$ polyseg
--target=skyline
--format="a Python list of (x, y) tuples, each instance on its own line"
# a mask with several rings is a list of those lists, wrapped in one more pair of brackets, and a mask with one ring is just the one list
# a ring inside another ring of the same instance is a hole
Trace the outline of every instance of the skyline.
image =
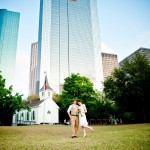
[[(126, 57), (136, 50), (140, 47), (150, 48), (150, 12), (149, 14), (150, 0), (128, 0), (124, 1), (114, 0), (98, 0), (99, 23), (100, 29), (100, 36), (102, 41), (118, 55), (119, 61)], [(15, 82), (14, 87), (16, 91), (22, 94), (28, 95), (29, 81), (29, 68), (31, 48), (31, 43), (37, 42), (38, 38), (38, 30), (39, 8), (39, 0), (25, 1), (13, 0), (0, 0), (0, 9), (4, 8), (11, 11), (20, 12), (20, 22), (19, 29), (18, 44), (16, 62), (16, 69)]]

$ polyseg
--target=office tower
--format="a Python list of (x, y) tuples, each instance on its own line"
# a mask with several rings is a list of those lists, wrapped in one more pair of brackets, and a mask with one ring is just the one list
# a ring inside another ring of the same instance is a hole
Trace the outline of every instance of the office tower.
[(34, 43), (32, 43), (31, 46), (31, 51), (30, 64), (30, 68), (29, 83), (29, 95), (35, 95), (36, 93), (36, 82), (37, 68), (37, 60), (38, 56), (37, 58), (38, 50), (38, 42)]
[(104, 79), (111, 75), (111, 73), (115, 70), (113, 69), (118, 68), (119, 65), (118, 62), (117, 54), (116, 54), (109, 48), (103, 43), (101, 43), (101, 47), (102, 51), (101, 56), (102, 54), (102, 61), (103, 71)]
[(145, 48), (141, 47), (134, 52), (125, 58), (120, 62), (119, 63), (120, 67), (125, 60), (130, 60), (138, 53), (139, 53), (145, 56), (149, 61), (150, 63), (150, 48)]
[(113, 69), (118, 68), (118, 59), (116, 54), (102, 53), (102, 60), (103, 70), (104, 78), (106, 78), (111, 75), (111, 73), (115, 70)]
[(0, 69), (2, 72), (3, 78), (7, 79), (6, 80), (6, 87), (8, 87), (11, 85), (13, 85), (14, 79), (15, 65), (16, 57), (17, 41), (18, 37), (19, 21), (20, 17), (20, 13), (16, 12), (13, 12), (6, 9), (0, 9)]
[(97, 8), (97, 0), (41, 0), (40, 3), (39, 29), (38, 46), (38, 63), (37, 86), (38, 90), (42, 85), (44, 77), (45, 70), (50, 81), (50, 84), (54, 90), (54, 91), (59, 92), (63, 83), (65, 78), (69, 76), (73, 73), (78, 73), (83, 76), (90, 78), (93, 83), (95, 88), (99, 90), (102, 88), (101, 82), (103, 79), (102, 62), (101, 58), (100, 43), (99, 28)]

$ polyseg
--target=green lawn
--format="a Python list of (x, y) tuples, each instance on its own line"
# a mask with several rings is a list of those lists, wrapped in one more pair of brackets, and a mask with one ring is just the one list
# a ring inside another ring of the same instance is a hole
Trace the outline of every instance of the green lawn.
[(56, 149), (63, 150), (150, 150), (150, 124), (136, 124), (132, 125), (124, 125), (102, 126), (93, 126), (94, 130), (94, 132), (87, 131), (87, 137), (83, 138), (81, 129), (79, 129), (78, 138), (72, 139), (70, 138), (71, 132), (71, 126), (59, 125), (43, 125), (29, 126), (7, 127), (0, 127), (0, 150), (52, 150), (58, 150)]

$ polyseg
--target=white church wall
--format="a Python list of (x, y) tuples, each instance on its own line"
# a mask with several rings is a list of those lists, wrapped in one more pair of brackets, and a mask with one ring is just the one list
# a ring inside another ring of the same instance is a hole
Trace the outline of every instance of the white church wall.
[(45, 116), (43, 115), (44, 111), (44, 106), (43, 108), (44, 104), (43, 106), (44, 103), (44, 102), (40, 104), (39, 107), (37, 114), (38, 116), (38, 124), (40, 124), (46, 121), (43, 120), (45, 120)]
[(52, 121), (55, 123), (59, 123), (59, 117), (58, 113), (59, 115), (58, 110), (59, 112), (58, 108), (56, 109), (54, 109), (52, 113), (53, 114), (55, 115), (52, 115)]
[[(45, 112), (44, 110), (45, 118), (45, 122), (48, 123), (52, 124), (57, 123), (59, 122), (58, 113), (59, 110), (57, 109), (59, 108), (53, 100), (49, 97), (47, 99), (46, 97), (45, 104)], [(44, 107), (44, 102), (42, 103), (43, 105), (43, 109)]]
[(12, 123), (15, 124), (24, 124), (28, 122), (28, 123), (33, 121), (34, 122), (38, 121), (36, 120), (38, 119), (36, 113), (37, 115), (37, 110), (39, 109), (36, 108), (32, 108), (31, 111), (30, 111), (23, 109), (18, 112), (18, 111), (13, 115), (13, 119)]

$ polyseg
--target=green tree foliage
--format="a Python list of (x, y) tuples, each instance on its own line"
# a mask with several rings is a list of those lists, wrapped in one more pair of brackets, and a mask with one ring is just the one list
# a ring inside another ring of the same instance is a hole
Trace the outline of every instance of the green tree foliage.
[(97, 98), (99, 105), (98, 109), (101, 111), (100, 116), (101, 118), (106, 117), (108, 117), (116, 115), (119, 109), (119, 107), (116, 103), (116, 102), (111, 100), (107, 97), (106, 97), (105, 93), (98, 93), (98, 97)]
[(36, 100), (40, 100), (39, 95), (37, 94), (33, 95), (28, 96), (27, 100), (30, 101)]
[[(93, 88), (93, 84), (87, 77), (81, 76), (78, 74), (72, 74), (71, 76), (66, 78), (63, 86), (63, 90), (61, 95), (60, 96), (60, 111), (61, 119), (64, 118), (62, 119), (68, 118), (67, 114), (66, 112), (68, 107), (72, 102), (73, 99), (80, 100), (81, 100), (85, 103), (88, 109), (88, 114), (93, 115), (91, 114), (95, 115), (94, 110), (93, 108), (96, 106), (96, 102), (97, 102), (95, 98), (95, 94), (96, 94)], [(89, 105), (93, 107), (89, 107), (88, 107)]]
[(107, 78), (104, 82), (104, 91), (109, 98), (115, 101), (116, 101), (120, 108), (120, 113), (122, 116), (122, 118), (127, 118), (129, 115), (130, 120), (138, 122), (150, 122), (149, 114), (150, 114), (149, 104), (150, 98), (150, 91), (149, 93), (150, 85), (150, 64), (146, 57), (140, 54), (136, 54), (135, 58), (134, 56), (130, 61), (125, 61), (122, 66), (114, 71), (112, 75)]
[(60, 119), (62, 120), (68, 118), (67, 111), (68, 108), (71, 103), (72, 105), (72, 101), (73, 99), (78, 100), (82, 100), (86, 105), (88, 111), (87, 114), (88, 119), (104, 118), (108, 118), (110, 115), (115, 114), (116, 110), (117, 112), (117, 107), (114, 102), (110, 100), (103, 94), (93, 89), (93, 84), (87, 77), (81, 76), (78, 74), (72, 74), (71, 76), (66, 78), (65, 81), (63, 88), (62, 94), (60, 96), (60, 100), (58, 105), (60, 106)]
[(60, 95), (56, 93), (53, 93), (52, 99), (59, 105), (60, 99)]
[(22, 95), (21, 95), (18, 93), (17, 93), (14, 95), (12, 95), (12, 87), (11, 85), (8, 89), (6, 88), (5, 87), (5, 78), (4, 80), (1, 74), (1, 71), (0, 73), (0, 124), (3, 125), (11, 125), (12, 121), (12, 117), (15, 112), (15, 111), (19, 111), (22, 108), (27, 108), (22, 105)]

